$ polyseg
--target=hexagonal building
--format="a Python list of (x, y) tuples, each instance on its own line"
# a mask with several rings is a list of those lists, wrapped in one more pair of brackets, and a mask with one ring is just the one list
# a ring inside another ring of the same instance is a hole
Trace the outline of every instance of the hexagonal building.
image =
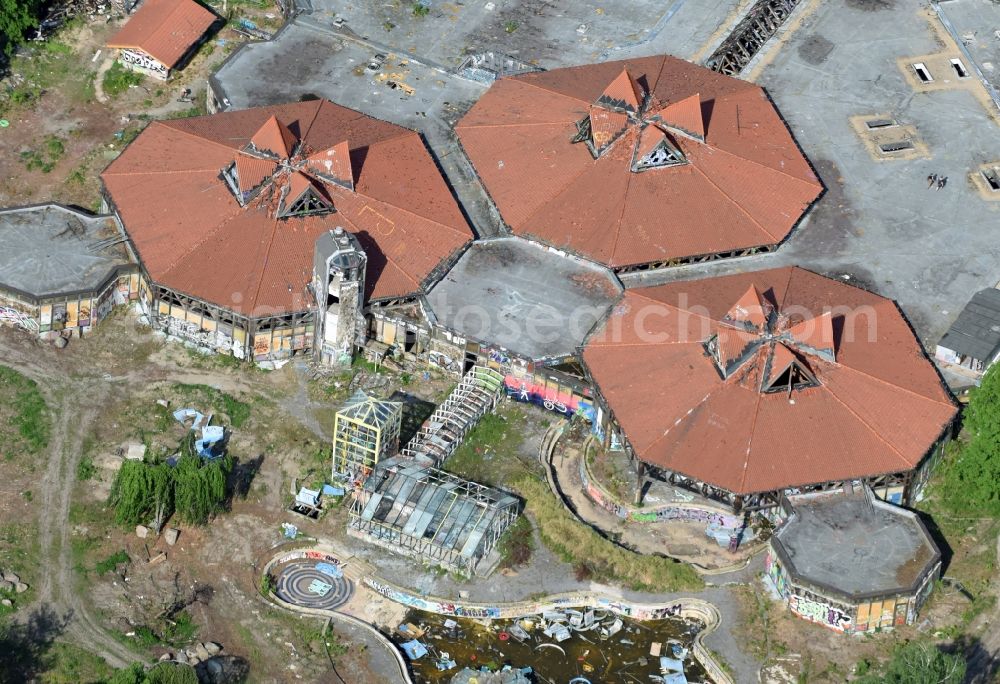
[(878, 500), (869, 489), (847, 487), (842, 492), (792, 496), (782, 502), (783, 514), (789, 517), (772, 537), (766, 562), (767, 576), (796, 615), (838, 631), (850, 633), (871, 632), (913, 623), (941, 571), (941, 553), (916, 513)]
[(503, 218), (515, 234), (530, 237), (624, 271), (768, 251), (781, 244), (823, 188), (766, 93), (760, 87), (666, 55), (529, 73), (499, 79), (456, 126), (457, 134)]

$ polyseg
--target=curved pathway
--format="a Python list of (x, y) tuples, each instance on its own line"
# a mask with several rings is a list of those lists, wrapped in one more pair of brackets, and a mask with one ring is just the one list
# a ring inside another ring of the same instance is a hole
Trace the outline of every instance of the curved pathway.
[[(562, 607), (598, 607), (641, 620), (659, 619), (671, 614), (702, 621), (706, 626), (695, 638), (691, 652), (717, 684), (734, 684), (732, 679), (704, 644), (704, 639), (721, 625), (721, 615), (713, 603), (697, 597), (665, 598), (653, 602), (628, 600), (619, 595), (595, 589), (561, 593), (519, 601), (482, 603), (470, 600), (436, 597), (421, 594), (374, 575), (370, 566), (363, 563), (359, 583), (365, 588), (389, 600), (408, 607), (449, 616), (496, 619), (527, 616)], [(315, 596), (309, 592), (290, 592), (282, 585), (282, 579), (308, 583), (314, 575), (309, 573), (311, 567), (315, 573), (316, 557), (332, 558), (333, 548), (324, 544), (310, 550), (292, 543), (271, 549), (274, 554), (262, 569), (265, 575), (280, 567), (277, 589), (267, 597), (288, 610), (348, 621), (355, 626), (365, 626), (395, 657), (404, 681), (410, 681), (407, 668), (396, 646), (372, 626), (333, 607), (317, 607)], [(307, 559), (298, 559), (303, 556), (314, 556)]]
[[(586, 492), (580, 473), (586, 455), (578, 448), (565, 446), (559, 433), (543, 439), (539, 456), (546, 468), (550, 489), (578, 521), (590, 527), (603, 536), (636, 553), (643, 555), (667, 555), (690, 565), (704, 577), (725, 575), (745, 569), (754, 556), (765, 548), (763, 544), (747, 545), (735, 556), (706, 539), (702, 540), (704, 523), (677, 521), (651, 522), (629, 522), (595, 502)], [(725, 515), (723, 509), (692, 504), (685, 507), (703, 510), (711, 514)], [(609, 501), (612, 496), (605, 494)]]

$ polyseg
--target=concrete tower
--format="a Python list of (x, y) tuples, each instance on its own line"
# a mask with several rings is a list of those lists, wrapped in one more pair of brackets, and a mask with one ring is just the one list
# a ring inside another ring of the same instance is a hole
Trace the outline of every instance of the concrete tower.
[(339, 227), (319, 237), (315, 245), (313, 287), (318, 307), (315, 348), (318, 361), (330, 365), (350, 365), (355, 347), (363, 343), (365, 335), (363, 308), (367, 257), (355, 236)]

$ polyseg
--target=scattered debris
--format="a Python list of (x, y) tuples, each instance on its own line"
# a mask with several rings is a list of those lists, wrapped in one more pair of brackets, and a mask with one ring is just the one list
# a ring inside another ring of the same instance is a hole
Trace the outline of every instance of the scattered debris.
[(426, 646), (418, 640), (415, 639), (401, 644), (401, 647), (410, 660), (417, 660), (427, 654), (428, 650)]
[(124, 446), (124, 455), (126, 460), (143, 461), (147, 450), (147, 449), (145, 444), (139, 443), (129, 443)]

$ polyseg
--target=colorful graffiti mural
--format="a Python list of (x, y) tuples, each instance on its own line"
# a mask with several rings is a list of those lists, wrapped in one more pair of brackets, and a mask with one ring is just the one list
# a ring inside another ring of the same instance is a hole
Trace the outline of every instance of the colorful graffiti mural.
[(822, 624), (838, 631), (852, 631), (852, 619), (850, 615), (839, 608), (825, 603), (801, 596), (793, 594), (788, 598), (788, 605), (792, 612), (808, 620)]
[(33, 318), (11, 307), (0, 306), (0, 324), (6, 323), (14, 325), (30, 332), (37, 332), (39, 328), (38, 322)]
[(511, 375), (506, 375), (505, 380), (505, 390), (508, 397), (516, 401), (533, 404), (568, 417), (578, 415), (592, 423), (596, 420), (596, 411), (592, 401), (577, 394), (560, 390), (547, 385)]
[(560, 596), (545, 600), (524, 602), (500, 606), (476, 604), (476, 605), (436, 601), (410, 593), (368, 577), (364, 577), (363, 583), (376, 592), (388, 599), (412, 608), (449, 616), (483, 619), (511, 618), (537, 614), (561, 607), (594, 606), (624, 616), (644, 621), (682, 615), (683, 604), (679, 602), (660, 606), (647, 606), (585, 594), (577, 596)]
[(703, 523), (734, 531), (743, 528), (743, 521), (741, 517), (726, 514), (722, 512), (701, 507), (672, 504), (651, 508), (633, 509), (614, 501), (611, 496), (598, 486), (588, 470), (585, 460), (581, 458), (579, 472), (585, 493), (593, 502), (613, 514), (630, 522), (655, 523), (670, 521), (679, 521)]
[(785, 574), (779, 562), (774, 556), (773, 551), (769, 550), (765, 558), (765, 569), (766, 575), (779, 595), (784, 598), (788, 597), (789, 590)]

